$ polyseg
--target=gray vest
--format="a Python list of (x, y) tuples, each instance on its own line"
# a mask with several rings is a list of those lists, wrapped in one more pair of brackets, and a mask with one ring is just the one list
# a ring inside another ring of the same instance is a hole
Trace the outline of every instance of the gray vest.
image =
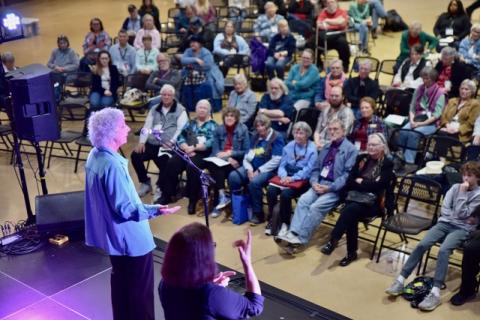
[[(170, 141), (174, 135), (177, 129), (177, 121), (181, 114), (185, 109), (181, 104), (174, 100), (174, 103), (165, 116), (162, 112), (162, 103), (161, 103), (155, 107), (155, 112), (153, 112), (153, 127), (161, 123), (162, 137), (162, 141)], [(154, 145), (158, 145), (161, 143), (150, 134), (147, 140), (150, 144)]]

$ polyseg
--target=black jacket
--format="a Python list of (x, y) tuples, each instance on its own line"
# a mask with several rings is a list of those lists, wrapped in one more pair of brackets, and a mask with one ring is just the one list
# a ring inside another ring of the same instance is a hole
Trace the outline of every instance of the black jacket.
[(435, 36), (439, 37), (439, 36), (443, 38), (447, 36), (445, 32), (447, 28), (453, 28), (453, 34), (456, 38), (456, 40), (461, 40), (470, 33), (471, 23), (469, 18), (466, 14), (462, 15), (453, 16), (446, 12), (439, 16), (435, 24), (433, 29)]
[[(119, 73), (115, 65), (111, 65), (109, 66), (110, 78), (111, 78), (110, 83), (110, 90), (115, 101), (117, 100), (117, 90), (119, 86)], [(101, 78), (98, 74), (93, 74), (92, 77), (92, 85), (91, 90), (92, 92), (96, 92), (102, 95), (103, 96), (105, 89), (102, 88), (101, 83)]]
[[(468, 79), (472, 77), (472, 69), (467, 66), (466, 64), (456, 59), (452, 65), (452, 71), (450, 81), (452, 85), (448, 97), (450, 98), (459, 96), (459, 88), (461, 83), (464, 79)], [(443, 68), (443, 64), (440, 60), (435, 67), (436, 71), (440, 74)]]
[(359, 76), (347, 79), (344, 84), (344, 94), (348, 102), (350, 102), (353, 108), (358, 108), (360, 99), (366, 96), (370, 97), (376, 100), (380, 94), (379, 84), (377, 80), (373, 80), (368, 77), (363, 80), (365, 85), (363, 90), (363, 94), (361, 94), (360, 81)]

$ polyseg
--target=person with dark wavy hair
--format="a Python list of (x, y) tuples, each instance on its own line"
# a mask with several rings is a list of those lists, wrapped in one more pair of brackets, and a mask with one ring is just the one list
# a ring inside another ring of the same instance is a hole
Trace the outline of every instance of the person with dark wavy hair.
[(168, 244), (165, 255), (161, 273), (162, 277), (158, 290), (166, 320), (217, 319), (243, 319), (259, 315), (263, 309), (264, 298), (261, 294), (260, 285), (252, 266), (251, 257), (252, 238), (250, 230), (248, 231), (246, 240), (238, 240), (233, 243), (238, 250), (245, 274), (246, 292), (242, 295), (226, 288), (231, 276), (235, 275), (234, 271), (218, 272), (215, 260), (215, 249), (216, 245), (208, 228), (200, 223), (192, 223), (183, 227), (173, 235)]

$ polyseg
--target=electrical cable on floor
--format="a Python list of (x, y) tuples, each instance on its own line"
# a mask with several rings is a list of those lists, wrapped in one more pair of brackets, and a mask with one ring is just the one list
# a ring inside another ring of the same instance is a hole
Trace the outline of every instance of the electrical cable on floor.
[(0, 225), (0, 230), (4, 236), (2, 237), (15, 235), (19, 237), (14, 241), (5, 245), (0, 245), (0, 257), (11, 255), (22, 255), (30, 253), (38, 250), (44, 246), (47, 242), (45, 238), (39, 233), (35, 225), (31, 225), (27, 226), (26, 221), (22, 220), (15, 224), (10, 221), (5, 222), (3, 225)]

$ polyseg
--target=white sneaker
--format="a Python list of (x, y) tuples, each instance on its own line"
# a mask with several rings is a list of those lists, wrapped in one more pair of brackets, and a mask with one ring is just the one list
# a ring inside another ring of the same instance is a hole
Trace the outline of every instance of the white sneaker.
[(211, 217), (214, 218), (216, 218), (220, 216), (221, 215), (221, 211), (216, 209), (217, 208), (214, 208), (211, 213)]
[(154, 203), (161, 198), (162, 194), (162, 192), (160, 188), (158, 187), (156, 187), (155, 190), (152, 200), (152, 203)]
[(298, 237), (291, 232), (290, 231), (284, 236), (279, 236), (277, 237), (291, 244), (302, 244), (302, 243)]
[(215, 209), (220, 210), (224, 209), (225, 207), (229, 205), (231, 201), (229, 197), (224, 194), (220, 194), (219, 198), (219, 202), (215, 208)]
[(139, 197), (143, 197), (150, 193), (152, 191), (152, 187), (150, 183), (140, 183), (140, 185), (137, 191)]
[(284, 223), (283, 222), (280, 230), (277, 235), (277, 237), (284, 237), (286, 236), (288, 232), (288, 228), (286, 224)]

